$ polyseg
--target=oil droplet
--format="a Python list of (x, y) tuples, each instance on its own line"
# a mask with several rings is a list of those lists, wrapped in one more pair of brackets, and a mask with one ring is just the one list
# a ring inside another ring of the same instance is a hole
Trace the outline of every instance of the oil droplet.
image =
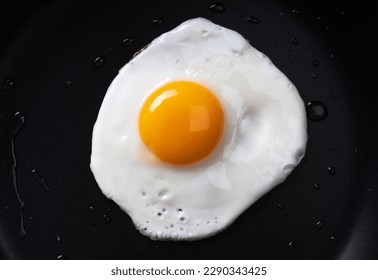
[(279, 211), (280, 210), (284, 210), (285, 209), (285, 205), (283, 203), (279, 203), (278, 206)]
[(62, 242), (62, 237), (60, 236), (56, 236), (56, 239), (57, 243), (61, 244)]
[(215, 2), (209, 6), (209, 10), (214, 13), (223, 13), (225, 10), (226, 9), (224, 4), (220, 2)]
[(315, 121), (315, 122), (324, 120), (328, 115), (328, 110), (325, 104), (319, 101), (312, 101), (307, 104), (306, 109), (307, 116), (311, 121)]
[(335, 93), (336, 92), (332, 91), (331, 90), (330, 95), (331, 100), (334, 100), (335, 98)]
[(314, 185), (314, 189), (318, 191), (319, 189), (320, 191), (321, 185), (317, 183), (315, 184)]
[(255, 24), (259, 24), (260, 20), (258, 18), (254, 17), (248, 17), (246, 20), (247, 22)]
[(106, 214), (103, 215), (103, 220), (105, 224), (110, 224), (111, 222), (111, 218)]
[(319, 74), (318, 73), (314, 73), (312, 76), (313, 79), (317, 79), (319, 76)]
[(318, 223), (317, 221), (315, 225), (318, 230), (322, 229), (324, 225), (324, 222), (321, 220), (318, 221)]
[(330, 54), (330, 58), (331, 60), (335, 59), (335, 55), (334, 54)]
[(98, 68), (103, 66), (105, 62), (105, 58), (103, 56), (99, 56), (95, 58), (94, 63), (93, 61), (94, 66)]
[(314, 67), (318, 67), (320, 65), (320, 61), (318, 60), (314, 60), (312, 64)]
[(155, 18), (157, 19), (153, 19), (152, 22), (155, 26), (159, 26), (163, 24), (164, 21), (163, 18)]
[(298, 39), (294, 38), (292, 38), (291, 41), (291, 43), (295, 44), (293, 45), (298, 45), (299, 43)]
[(292, 252), (295, 248), (295, 244), (296, 246), (295, 242), (291, 241), (288, 243), (287, 249), (288, 247), (288, 250)]
[(336, 168), (332, 166), (329, 166), (328, 169), (328, 174), (331, 176), (335, 176), (336, 174)]
[(291, 11), (291, 15), (294, 17), (298, 17), (300, 15), (300, 11), (298, 9), (294, 9)]
[(88, 211), (92, 213), (95, 212), (96, 208), (93, 206), (89, 206), (88, 210), (90, 210)]
[(5, 79), (3, 82), (2, 87), (4, 91), (11, 91), (13, 88), (15, 84), (14, 80), (10, 79)]
[(32, 169), (31, 171), (34, 178), (46, 191), (49, 191), (50, 189), (46, 183), (44, 179), (38, 172), (36, 169)]
[(338, 240), (333, 236), (331, 236), (330, 239), (332, 242), (336, 242)]
[(127, 38), (123, 39), (122, 44), (123, 46), (128, 47), (132, 45), (134, 43), (135, 39), (134, 37), (125, 37)]

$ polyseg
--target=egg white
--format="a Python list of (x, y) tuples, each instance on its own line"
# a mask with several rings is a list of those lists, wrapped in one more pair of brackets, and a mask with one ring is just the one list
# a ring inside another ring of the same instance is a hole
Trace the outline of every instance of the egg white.
[[(185, 21), (174, 29), (158, 37), (144, 50), (123, 67), (110, 86), (103, 101), (93, 132), (91, 162), (90, 166), (97, 182), (105, 196), (115, 201), (131, 218), (139, 231), (152, 239), (167, 240), (194, 240), (211, 236), (229, 226), (242, 212), (275, 186), (284, 181), (304, 155), (307, 141), (306, 116), (303, 102), (296, 88), (282, 72), (278, 70), (266, 56), (254, 48), (238, 33), (201, 18)], [(163, 84), (177, 80), (193, 81), (210, 89), (217, 97), (223, 106), (226, 124), (223, 138), (213, 153), (203, 161), (189, 166), (176, 167), (162, 163), (143, 145), (138, 132), (138, 118), (142, 104), (148, 95)]]

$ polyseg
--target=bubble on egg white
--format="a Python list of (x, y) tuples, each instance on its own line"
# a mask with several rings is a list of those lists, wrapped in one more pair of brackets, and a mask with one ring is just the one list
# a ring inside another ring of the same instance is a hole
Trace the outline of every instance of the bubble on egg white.
[(208, 31), (206, 29), (202, 29), (204, 30), (201, 30), (201, 34), (204, 38), (205, 37), (208, 35)]
[(158, 198), (161, 200), (167, 200), (169, 197), (169, 191), (167, 189), (163, 189), (159, 191), (158, 194)]
[(284, 166), (282, 170), (284, 173), (289, 173), (294, 169), (295, 165), (293, 164), (288, 164)]

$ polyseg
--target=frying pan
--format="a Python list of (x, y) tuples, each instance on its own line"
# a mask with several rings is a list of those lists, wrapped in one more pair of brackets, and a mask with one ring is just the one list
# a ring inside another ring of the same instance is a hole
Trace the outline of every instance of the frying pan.
[[(38, 4), (14, 1), (5, 5), (1, 11), (0, 96), (1, 169), (0, 178), (0, 257), (5, 259), (276, 259), (378, 259), (377, 182), (377, 142), (376, 85), (376, 31), (377, 1), (229, 1), (128, 1), (114, 0), (110, 1), (43, 1)], [(114, 203), (102, 195), (89, 168), (92, 129), (105, 92), (120, 68), (130, 60), (135, 53), (162, 33), (170, 30), (185, 20), (197, 17), (204, 17), (242, 34), (255, 47), (270, 57), (275, 65), (293, 81), (305, 103), (313, 102), (309, 110), (308, 130), (309, 140), (304, 159), (288, 178), (247, 210), (227, 229), (214, 237), (194, 242), (163, 242), (151, 241), (136, 231), (129, 217)]]

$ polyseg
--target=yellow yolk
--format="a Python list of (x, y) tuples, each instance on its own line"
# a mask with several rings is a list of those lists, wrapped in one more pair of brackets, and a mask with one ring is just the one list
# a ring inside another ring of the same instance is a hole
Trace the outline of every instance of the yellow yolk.
[(215, 96), (206, 88), (193, 82), (185, 81), (177, 81), (164, 85), (149, 95), (142, 107), (139, 117), (139, 131), (141, 138), (150, 151), (163, 162), (177, 165), (190, 164), (198, 161), (204, 158), (212, 152), (222, 137), (224, 126), (224, 115), (221, 105)]

